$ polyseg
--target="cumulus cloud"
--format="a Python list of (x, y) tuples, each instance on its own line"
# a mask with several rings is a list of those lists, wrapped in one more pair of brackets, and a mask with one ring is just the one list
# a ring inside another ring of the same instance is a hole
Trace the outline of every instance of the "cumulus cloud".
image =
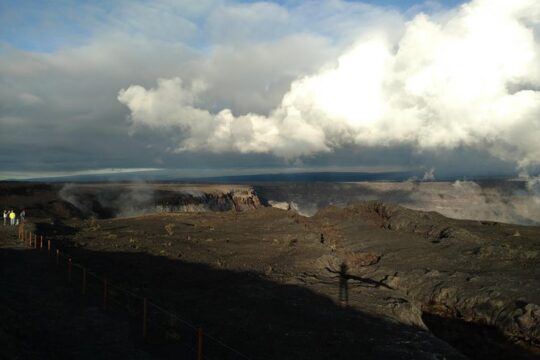
[[(291, 109), (291, 114), (285, 114), (280, 124), (273, 118), (250, 113), (236, 118), (228, 108), (216, 114), (212, 114), (208, 111), (193, 106), (195, 100), (205, 85), (194, 83), (188, 87), (184, 87), (180, 78), (158, 80), (158, 88), (147, 90), (139, 86), (133, 86), (121, 91), (118, 97), (119, 101), (129, 106), (131, 111), (131, 117), (134, 122), (152, 127), (176, 127), (187, 132), (188, 136), (183, 141), (177, 151), (208, 149), (215, 151), (237, 151), (242, 153), (255, 152), (272, 152), (285, 155), (293, 154), (299, 155), (328, 150), (324, 142), (324, 134), (322, 130), (310, 124), (302, 119), (299, 113)], [(287, 126), (296, 130), (289, 133), (285, 132)], [(302, 138), (296, 138), (298, 130), (303, 136)]]
[[(30, 4), (28, 10), (37, 19), (52, 19), (60, 23), (64, 18), (58, 18), (58, 8), (82, 28), (77, 37), (63, 43), (60, 31), (73, 22), (51, 29), (40, 29), (41, 21), (28, 23), (21, 17), (8, 15), (21, 11), (16, 4), (5, 4), (14, 11), (0, 11), (0, 19), (9, 20), (11, 30), (0, 35), (0, 171), (47, 171), (95, 169), (114, 167), (171, 167), (175, 168), (237, 165), (261, 167), (261, 158), (265, 164), (281, 165), (281, 161), (268, 155), (224, 156), (214, 153), (172, 153), (168, 151), (183, 134), (137, 128), (135, 133), (125, 120), (127, 109), (115, 99), (119, 89), (133, 83), (150, 87), (156, 78), (180, 76), (186, 84), (206, 84), (204, 95), (193, 105), (207, 109), (219, 109), (227, 106), (236, 114), (248, 111), (266, 112), (277, 105), (293, 79), (314, 71), (334, 56), (340, 45), (307, 27), (305, 12), (290, 13), (291, 22), (280, 27), (280, 32), (259, 40), (254, 30), (251, 38), (220, 43), (212, 34), (227, 31), (227, 24), (215, 22), (233, 6), (241, 12), (243, 8), (252, 9), (256, 4), (216, 0), (192, 2), (171, 2), (167, 0), (131, 2), (113, 2), (105, 9), (102, 3), (82, 8), (83, 20), (70, 4), (68, 9), (44, 6), (34, 10)], [(272, 19), (262, 19), (260, 24), (250, 26), (273, 28)], [(29, 38), (42, 40), (38, 48)], [(284, 5), (280, 11), (291, 12)], [(4, 37), (15, 34), (6, 42)]]
[[(419, 95), (400, 89), (407, 78), (423, 69), (403, 54), (406, 47), (410, 56), (423, 51), (413, 38), (408, 46), (405, 41), (422, 18), (443, 34), (439, 53), (418, 56), (423, 64), (435, 64), (445, 51), (446, 38), (467, 38), (468, 31), (455, 30), (466, 14), (463, 10), (424, 6), (407, 9), (373, 6), (356, 1), (328, 0), (269, 2), (229, 0), (172, 1), (166, 0), (140, 0), (133, 2), (42, 4), (26, 4), (23, 17), (20, 2), (0, 4), (0, 22), (10, 25), (0, 35), (0, 171), (74, 171), (109, 168), (156, 168), (232, 170), (275, 168), (277, 172), (287, 168), (341, 169), (376, 165), (385, 168), (400, 166), (417, 169), (436, 168), (438, 179), (461, 176), (514, 174), (514, 166), (508, 160), (520, 158), (525, 166), (535, 161), (532, 155), (537, 137), (537, 125), (526, 119), (505, 134), (498, 129), (486, 140), (475, 134), (468, 140), (449, 141), (447, 146), (429, 146), (427, 128), (445, 128), (440, 114), (442, 106), (431, 99), (440, 99), (447, 83), (443, 78)], [(533, 12), (535, 3), (524, 12), (511, 1), (505, 18), (539, 38), (540, 34)], [(129, 108), (117, 100), (119, 89), (125, 89), (125, 100), (145, 102), (161, 87), (171, 94), (153, 99), (154, 106), (136, 118)], [(536, 79), (526, 75), (527, 80), (513, 79), (505, 85), (511, 98), (522, 92), (539, 90)], [(505, 41), (503, 55), (523, 53), (523, 46), (512, 48)], [(494, 38), (514, 35), (501, 29), (486, 29)], [(182, 114), (196, 118), (178, 120), (177, 109), (180, 105)], [(156, 85), (157, 78), (170, 82), (172, 86)], [(474, 47), (469, 59), (482, 59)], [(452, 131), (459, 129), (460, 123), (444, 125)], [(412, 18), (422, 8), (428, 15)], [(358, 70), (372, 65), (379, 71)], [(532, 73), (530, 66), (523, 64), (523, 72)], [(468, 113), (456, 106), (456, 114)], [(130, 92), (130, 85), (141, 89)], [(515, 146), (518, 136), (524, 140)], [(432, 73), (441, 72), (435, 65)], [(268, 10), (273, 16), (263, 16)]]
[(197, 105), (211, 86), (192, 79), (188, 84), (179, 77), (158, 80), (157, 88), (150, 88), (134, 85), (121, 90), (117, 99), (129, 108), (133, 124), (154, 128), (164, 128), (182, 135), (177, 151), (207, 150), (214, 152), (269, 153), (288, 159), (333, 151), (344, 146), (394, 146), (411, 145), (421, 151), (466, 147), (487, 149), (493, 156), (518, 163), (523, 167), (538, 164), (540, 157), (540, 87), (540, 3), (534, 0), (475, 0), (456, 9), (430, 16), (421, 13), (405, 24), (398, 38), (392, 30), (377, 28), (357, 34), (354, 43), (334, 62), (330, 61), (317, 72), (294, 80), (278, 106), (266, 114), (250, 113), (236, 115), (228, 108), (216, 112)]

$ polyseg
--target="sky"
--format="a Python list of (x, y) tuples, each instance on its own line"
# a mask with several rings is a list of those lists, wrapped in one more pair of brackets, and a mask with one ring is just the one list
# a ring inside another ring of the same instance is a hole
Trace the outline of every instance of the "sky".
[(407, 1), (284, 0), (276, 1), (205, 0), (59, 1), (0, 0), (0, 179), (41, 174), (83, 174), (168, 169), (192, 175), (294, 171), (373, 171), (416, 170), (440, 176), (491, 176), (521, 174), (537, 175), (540, 161), (540, 2), (535, 0)]

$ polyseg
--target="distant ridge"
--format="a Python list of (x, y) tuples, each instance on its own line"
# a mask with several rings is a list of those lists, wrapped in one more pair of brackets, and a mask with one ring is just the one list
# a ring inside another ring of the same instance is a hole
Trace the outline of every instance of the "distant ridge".
[(384, 172), (378, 173), (356, 172), (306, 172), (302, 173), (284, 173), (266, 174), (244, 175), (223, 176), (202, 178), (196, 179), (199, 181), (225, 183), (233, 183), (271, 182), (347, 182), (370, 181), (403, 181), (419, 175), (419, 173), (411, 172)]
[(212, 176), (197, 177), (189, 176), (182, 176), (177, 173), (156, 172), (138, 173), (105, 174), (87, 175), (60, 176), (56, 177), (39, 177), (20, 180), (5, 180), (5, 182), (13, 181), (20, 182), (94, 182), (127, 181), (190, 182), (217, 183), (228, 183), (273, 182), (346, 182), (369, 181), (403, 181), (422, 175), (416, 172), (407, 171), (407, 172), (315, 172), (281, 173), (238, 175)]
[[(248, 183), (271, 182), (351, 182), (374, 181), (396, 181), (419, 180), (423, 178), (423, 173), (418, 171), (369, 172), (291, 172), (239, 175), (205, 176), (182, 176), (181, 171), (177, 170), (171, 172), (165, 171), (144, 172), (76, 175), (51, 177), (39, 177), (16, 180), (12, 179), (0, 180), (0, 182), (43, 182), (50, 183), (73, 182), (131, 182), (135, 181), (150, 182), (182, 182), (187, 183), (191, 182), (210, 183)], [(465, 179), (463, 176), (448, 174), (444, 174), (437, 177), (434, 181), (444, 181), (467, 180), (474, 181), (507, 180), (513, 178), (512, 174), (499, 174), (470, 176)]]

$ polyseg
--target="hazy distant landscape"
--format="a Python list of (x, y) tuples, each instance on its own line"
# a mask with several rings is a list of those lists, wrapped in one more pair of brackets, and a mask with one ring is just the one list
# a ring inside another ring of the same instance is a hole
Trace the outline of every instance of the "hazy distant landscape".
[(530, 189), (526, 181), (517, 181), (486, 180), (477, 182), (471, 181), (439, 182), (366, 182), (344, 183), (318, 182), (302, 183), (256, 184), (255, 189), (262, 198), (280, 202), (287, 202), (295, 210), (304, 215), (312, 216), (320, 209), (330, 205), (342, 207), (358, 201), (375, 200), (398, 204), (408, 208), (427, 211), (435, 211), (443, 215), (458, 219), (482, 220), (532, 225), (540, 223), (540, 210), (538, 194)]
[[(451, 218), (502, 222), (526, 225), (540, 224), (540, 195), (530, 182), (525, 180), (433, 181), (384, 181), (335, 182), (324, 175), (310, 174), (311, 177), (320, 180), (299, 181), (304, 175), (289, 174), (282, 176), (250, 176), (236, 177), (241, 181), (237, 187), (246, 189), (251, 188), (265, 205), (290, 209), (304, 216), (313, 216), (319, 210), (329, 206), (343, 207), (361, 201), (376, 200), (400, 205), (412, 209), (437, 212)], [(111, 194), (109, 200), (105, 193), (96, 200), (106, 206), (113, 201), (116, 208), (132, 209), (130, 214), (141, 214), (145, 212), (161, 211), (153, 207), (157, 197), (164, 196), (161, 191), (166, 190), (172, 192), (168, 196), (174, 196), (174, 190), (180, 196), (190, 196), (197, 198), (200, 194), (197, 189), (201, 187), (221, 189), (232, 188), (221, 179), (211, 178), (190, 188), (188, 180), (182, 183), (164, 182), (160, 187), (151, 182), (138, 181), (124, 187), (120, 195)], [(81, 183), (69, 183), (61, 186), (60, 194), (74, 205), (85, 207), (79, 204), (84, 195), (84, 190), (92, 187)], [(375, 178), (384, 178), (386, 174), (371, 174)], [(367, 178), (365, 174), (357, 174), (356, 178)], [(343, 174), (334, 174), (335, 178), (344, 178)], [(265, 180), (277, 178), (282, 181)], [(354, 179), (351, 174), (344, 177)], [(110, 187), (114, 193), (114, 184)]]

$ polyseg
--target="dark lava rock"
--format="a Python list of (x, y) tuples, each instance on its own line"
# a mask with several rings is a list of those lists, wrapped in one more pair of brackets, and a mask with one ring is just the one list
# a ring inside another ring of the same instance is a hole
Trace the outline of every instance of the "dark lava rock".
[[(391, 359), (534, 358), (538, 356), (540, 339), (540, 228), (449, 219), (437, 213), (417, 211), (375, 201), (359, 203), (344, 208), (328, 207), (310, 218), (275, 208), (260, 207), (248, 192), (240, 203), (253, 210), (214, 212), (146, 214), (138, 217), (85, 221), (74, 219), (60, 219), (64, 229), (54, 235), (77, 259), (98, 273), (107, 274), (111, 281), (139, 291), (193, 323), (204, 324), (208, 331), (255, 359), (348, 359), (352, 358)], [(40, 224), (51, 220), (35, 218), (36, 229), (47, 229)]]

